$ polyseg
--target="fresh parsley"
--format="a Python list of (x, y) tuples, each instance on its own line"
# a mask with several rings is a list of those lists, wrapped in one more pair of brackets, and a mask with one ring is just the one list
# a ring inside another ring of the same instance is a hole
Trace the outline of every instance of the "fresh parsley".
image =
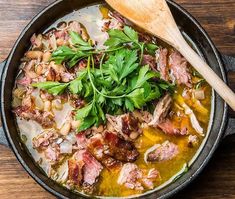
[[(138, 33), (126, 25), (123, 30), (109, 30), (109, 38), (105, 43), (108, 49), (95, 49), (92, 45), (92, 41), (85, 42), (80, 35), (74, 32), (69, 32), (71, 45), (70, 46), (62, 46), (53, 52), (52, 59), (58, 64), (66, 63), (70, 67), (75, 66), (80, 59), (87, 59), (87, 68), (78, 71), (76, 78), (68, 83), (52, 82), (45, 82), (35, 83), (31, 86), (45, 90), (49, 93), (55, 95), (59, 95), (65, 92), (69, 92), (78, 95), (88, 103), (82, 108), (77, 110), (76, 119), (82, 122), (77, 132), (83, 131), (95, 125), (99, 125), (106, 122), (105, 114), (110, 114), (114, 115), (119, 114), (137, 109), (147, 108), (152, 101), (161, 97), (165, 91), (173, 90), (173, 86), (165, 81), (160, 80), (160, 76), (158, 72), (152, 71), (148, 65), (142, 66), (142, 58), (144, 50), (150, 53), (156, 51), (157, 47), (155, 44), (147, 44), (139, 42)], [(94, 57), (95, 54), (100, 54), (102, 57), (99, 64), (95, 66)]]

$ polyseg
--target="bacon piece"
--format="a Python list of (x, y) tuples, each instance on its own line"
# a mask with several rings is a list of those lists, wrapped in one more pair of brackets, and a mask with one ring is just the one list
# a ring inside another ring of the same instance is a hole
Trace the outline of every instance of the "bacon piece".
[(174, 158), (179, 152), (178, 146), (173, 143), (169, 142), (170, 141), (166, 141), (162, 144), (157, 144), (152, 147), (146, 151), (144, 156), (145, 162), (151, 161), (150, 162), (156, 161), (160, 162), (170, 160)]
[(88, 149), (96, 159), (100, 161), (106, 168), (111, 168), (116, 167), (120, 165), (120, 161), (116, 160), (108, 154), (109, 152), (109, 146), (105, 143), (103, 138), (101, 134), (96, 134), (96, 135), (90, 138), (89, 140)]
[(108, 151), (107, 149), (107, 154), (117, 160), (124, 162), (134, 162), (137, 158), (139, 156), (139, 152), (137, 150), (133, 145), (133, 144), (129, 142), (119, 138), (116, 134), (110, 132), (106, 132), (104, 136), (104, 141), (109, 147)]
[(73, 159), (69, 159), (71, 160), (68, 160), (68, 166), (69, 170), (68, 174), (69, 180), (73, 182), (73, 183), (77, 185), (81, 185), (82, 184), (83, 176), (83, 168), (85, 164), (83, 161), (77, 161)]
[(150, 169), (147, 176), (145, 174), (143, 170), (139, 169), (137, 165), (132, 163), (126, 163), (128, 164), (124, 164), (120, 172), (117, 183), (121, 185), (123, 185), (127, 188), (135, 190), (143, 190), (145, 186), (148, 189), (152, 189), (154, 188), (153, 181), (157, 179), (160, 176), (158, 171), (155, 169)]
[(105, 132), (103, 136), (101, 134), (97, 134), (89, 139), (88, 144), (88, 149), (96, 159), (100, 161), (105, 167), (110, 168), (120, 166), (121, 162), (134, 162), (137, 158), (139, 154), (135, 147), (129, 142), (124, 140), (120, 138), (115, 134), (110, 132)]
[(73, 183), (77, 185), (80, 185), (85, 192), (92, 193), (94, 190), (94, 186), (95, 184), (98, 180), (101, 172), (103, 168), (101, 164), (86, 150), (81, 150), (77, 152), (72, 156), (74, 157), (68, 161), (69, 173), (69, 180)]
[(79, 149), (86, 149), (87, 148), (87, 144), (88, 140), (86, 137), (86, 136), (85, 132), (83, 132), (76, 135), (77, 142), (77, 145)]
[(192, 87), (191, 82), (191, 77), (189, 71), (188, 64), (185, 58), (184, 59), (178, 51), (174, 51), (170, 56), (169, 65), (175, 79), (178, 85), (179, 83), (179, 85), (183, 84), (191, 88)]
[(168, 73), (167, 60), (168, 50), (165, 48), (161, 49), (163, 48), (159, 49), (158, 53), (157, 53), (159, 57), (158, 58), (158, 70), (159, 70), (161, 75), (161, 79), (166, 80), (167, 82), (168, 78)]

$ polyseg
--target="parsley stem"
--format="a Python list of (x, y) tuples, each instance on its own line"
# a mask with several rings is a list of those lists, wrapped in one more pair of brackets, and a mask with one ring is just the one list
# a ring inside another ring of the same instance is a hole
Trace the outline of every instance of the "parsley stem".
[(142, 63), (144, 51), (144, 45), (146, 44), (142, 43), (143, 44), (137, 43), (139, 46), (141, 51), (140, 60), (139, 64), (141, 65)]
[(101, 58), (100, 63), (100, 69), (102, 78), (104, 79), (103, 72), (103, 61), (106, 55), (105, 53), (104, 53)]
[(128, 96), (125, 94), (121, 96), (112, 96), (106, 95), (100, 92), (96, 87), (92, 79), (91, 74), (90, 68), (91, 56), (89, 56), (88, 59), (87, 68), (89, 79), (91, 83), (94, 93), (94, 97), (96, 92), (103, 96), (104, 97), (112, 99), (122, 98)]

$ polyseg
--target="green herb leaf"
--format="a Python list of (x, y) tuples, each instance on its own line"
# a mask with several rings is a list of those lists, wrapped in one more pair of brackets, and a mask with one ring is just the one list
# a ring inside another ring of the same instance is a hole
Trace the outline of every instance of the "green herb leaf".
[(71, 31), (70, 30), (69, 34), (71, 38), (73, 44), (76, 45), (77, 44), (83, 46), (87, 46), (91, 47), (88, 42), (86, 42), (82, 39), (81, 34), (80, 36), (77, 32)]
[(79, 120), (86, 118), (90, 113), (93, 107), (93, 106), (92, 102), (91, 104), (87, 105), (83, 108), (79, 109), (76, 114), (76, 119)]
[(49, 82), (45, 82), (35, 83), (31, 85), (34, 87), (35, 87), (45, 90), (49, 91), (47, 92), (54, 95), (59, 95), (63, 93), (65, 89), (69, 86), (69, 83), (65, 83), (53, 82), (47, 81)]
[(92, 116), (88, 117), (85, 119), (81, 121), (81, 124), (79, 128), (78, 127), (78, 132), (80, 132), (86, 130), (95, 124), (96, 120), (96, 117), (95, 116)]

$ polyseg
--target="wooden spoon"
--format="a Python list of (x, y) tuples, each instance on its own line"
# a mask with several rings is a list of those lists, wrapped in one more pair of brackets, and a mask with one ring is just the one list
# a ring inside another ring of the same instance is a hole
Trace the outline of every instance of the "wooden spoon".
[(230, 106), (235, 111), (235, 95), (233, 92), (199, 56), (188, 44), (183, 37), (177, 26), (175, 21), (165, 0), (106, 0), (107, 3), (125, 17), (131, 21), (135, 24), (169, 44), (179, 51), (188, 61), (204, 78), (211, 86)]

